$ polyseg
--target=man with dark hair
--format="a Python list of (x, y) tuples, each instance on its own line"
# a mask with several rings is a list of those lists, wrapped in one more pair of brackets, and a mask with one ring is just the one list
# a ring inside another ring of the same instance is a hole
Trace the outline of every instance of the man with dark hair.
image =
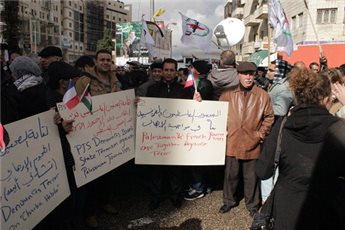
[(161, 80), (163, 71), (163, 67), (162, 62), (153, 62), (150, 66), (150, 76), (149, 80), (144, 83), (137, 88), (136, 91), (136, 96), (145, 96), (147, 93), (148, 88), (152, 85), (156, 84), (157, 83)]
[(309, 65), (309, 69), (310, 69), (315, 72), (317, 72), (315, 73), (319, 72), (320, 67), (318, 63), (316, 62), (311, 62)]
[(179, 80), (178, 78), (179, 83), (184, 85), (188, 77), (189, 72), (188, 68), (179, 68), (178, 70), (178, 74)]
[(237, 68), (238, 76), (240, 84), (224, 91), (219, 100), (229, 102), (228, 114), (229, 113), (227, 129), (228, 131), (224, 181), (223, 198), (223, 205), (218, 212), (222, 213), (226, 213), (239, 204), (238, 196), (236, 198), (236, 192), (240, 179), (243, 178), (245, 204), (252, 217), (257, 212), (260, 202), (258, 180), (255, 172), (256, 162), (260, 153), (260, 144), (269, 132), (274, 120), (274, 115), (270, 98), (267, 92), (260, 88), (254, 85), (254, 74), (256, 70), (256, 64), (249, 62), (242, 62)]
[(214, 88), (214, 94), (213, 99), (217, 101), (219, 97), (224, 89), (225, 89), (238, 84), (239, 82), (237, 77), (236, 64), (236, 56), (234, 52), (230, 50), (226, 50), (221, 53), (220, 57), (220, 61), (219, 68), (217, 69), (213, 69), (208, 76), (208, 80), (210, 80)]
[[(76, 91), (80, 97), (89, 83), (89, 91), (92, 96), (101, 95), (119, 91), (118, 90), (117, 80), (115, 74), (111, 72), (112, 57), (110, 52), (107, 50), (100, 50), (96, 52), (95, 60), (95, 65), (93, 69), (88, 73), (78, 79), (75, 85)], [(117, 213), (116, 212), (115, 208), (110, 204), (110, 200), (113, 189), (112, 184), (112, 173), (107, 173), (109, 174), (104, 175), (96, 180), (86, 185), (87, 194), (86, 213), (87, 217), (86, 222), (89, 227), (94, 228), (98, 228), (98, 222), (96, 216), (97, 206), (101, 206), (105, 211), (111, 214)]]
[(86, 56), (86, 55), (78, 58), (75, 63), (75, 68), (76, 68), (83, 72), (90, 72), (93, 68), (95, 65), (94, 61), (90, 56)]
[[(158, 208), (161, 201), (163, 197), (162, 190), (163, 183), (163, 179), (166, 179), (170, 185), (171, 192), (169, 193), (170, 197), (169, 197), (174, 207), (180, 208), (182, 201), (182, 171), (181, 167), (177, 166), (171, 166), (153, 165), (148, 169), (150, 170), (149, 181), (149, 185), (151, 200), (149, 207), (152, 210)], [(163, 61), (163, 71), (162, 78), (160, 82), (153, 85), (148, 88), (146, 96), (149, 97), (167, 98), (184, 99), (191, 99), (193, 95), (189, 95), (188, 91), (184, 89), (182, 85), (177, 82), (177, 61), (170, 58), (168, 58)]]

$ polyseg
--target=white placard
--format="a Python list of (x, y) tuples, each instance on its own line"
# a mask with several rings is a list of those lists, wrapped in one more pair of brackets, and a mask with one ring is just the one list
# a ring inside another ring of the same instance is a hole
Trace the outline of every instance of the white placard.
[(92, 97), (92, 112), (91, 114), (82, 103), (70, 111), (65, 105), (61, 103), (57, 105), (59, 111), (62, 117), (66, 120), (74, 120), (73, 127), (73, 131), (68, 134), (67, 138), (70, 144), (72, 153), (74, 157), (76, 169), (74, 173), (77, 185), (79, 187), (101, 176), (128, 161), (134, 158), (135, 119), (134, 90), (124, 91), (96, 96)]
[(49, 213), (68, 197), (70, 193), (57, 125), (53, 123), (54, 111), (51, 110), (7, 125), (4, 128), (9, 132), (10, 142), (0, 157), (1, 162), (0, 189), (1, 219), (1, 230), (16, 229), (31, 229), (36, 225)]
[(228, 102), (205, 101), (199, 102), (192, 100), (150, 98), (142, 97), (138, 105), (137, 112), (136, 145), (135, 164), (142, 164), (173, 165), (224, 165), (225, 159), (226, 133), (227, 122)]

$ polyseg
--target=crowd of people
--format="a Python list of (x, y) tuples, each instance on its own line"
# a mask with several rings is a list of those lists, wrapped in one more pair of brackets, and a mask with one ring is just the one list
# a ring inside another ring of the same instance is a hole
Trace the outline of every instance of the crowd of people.
[[(223, 193), (223, 203), (218, 212), (224, 214), (235, 208), (243, 197), (249, 214), (253, 217), (267, 199), (274, 199), (273, 215), (275, 219), (274, 229), (344, 229), (345, 199), (345, 126), (345, 64), (335, 68), (328, 68), (326, 58), (322, 57), (320, 63), (314, 62), (307, 66), (302, 60), (292, 65), (279, 56), (267, 68), (258, 67), (252, 62), (237, 63), (235, 53), (229, 49), (221, 52), (218, 66), (214, 67), (204, 60), (196, 60), (188, 66), (178, 69), (178, 62), (171, 58), (153, 62), (147, 71), (139, 62), (133, 61), (124, 66), (115, 66), (110, 52), (106, 50), (98, 50), (94, 57), (82, 56), (72, 66), (63, 61), (61, 48), (50, 46), (39, 52), (39, 59), (34, 59), (13, 51), (9, 60), (1, 59), (1, 124), (7, 124), (52, 109), (56, 110), (56, 103), (60, 103), (67, 89), (69, 79), (73, 80), (78, 96), (82, 95), (87, 86), (92, 96), (107, 94), (133, 88), (139, 101), (141, 97), (171, 98), (201, 101), (208, 100), (228, 102), (227, 138), (226, 143), (225, 164), (221, 169), (224, 176)], [(113, 192), (112, 175), (116, 170), (104, 175), (81, 188), (77, 188), (73, 174), (74, 161), (66, 134), (72, 130), (74, 120), (63, 120), (56, 111), (54, 119), (59, 131), (71, 195), (35, 227), (35, 229), (79, 229), (86, 224), (89, 228), (97, 228), (99, 224), (97, 216), (100, 209), (115, 215), (117, 211), (110, 201)], [(169, 199), (174, 207), (179, 208), (186, 202), (201, 198), (214, 189), (215, 171), (208, 166), (191, 166), (187, 167), (154, 165), (145, 167), (146, 175), (144, 182), (150, 195), (149, 210), (153, 211), (159, 208), (164, 199)], [(272, 183), (275, 153), (280, 124), (286, 115), (287, 120), (283, 128), (281, 146), (282, 150), (279, 163), (279, 174)], [(191, 72), (195, 78), (195, 87), (184, 87), (187, 77)]]

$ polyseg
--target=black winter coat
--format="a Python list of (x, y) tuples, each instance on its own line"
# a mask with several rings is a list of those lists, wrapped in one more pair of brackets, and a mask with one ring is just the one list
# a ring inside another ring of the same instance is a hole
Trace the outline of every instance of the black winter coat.
[(149, 97), (169, 98), (182, 99), (192, 99), (193, 97), (193, 93), (195, 92), (192, 93), (188, 90), (184, 88), (185, 87), (177, 82), (177, 77), (173, 82), (169, 83), (167, 83), (163, 80), (153, 85), (148, 88), (146, 96)]
[[(282, 132), (281, 152), (279, 164), (279, 175), (274, 190), (274, 200), (273, 215), (275, 219), (275, 229), (342, 229), (336, 210), (338, 205), (334, 205), (334, 198), (337, 193), (337, 177), (345, 175), (345, 122), (331, 115), (325, 107), (314, 105), (300, 105), (295, 107), (286, 122)], [(282, 119), (278, 119), (270, 134), (264, 144), (256, 168), (256, 172), (259, 178), (266, 179), (272, 176), (276, 143), (280, 125)], [(333, 132), (335, 129), (342, 133)]]

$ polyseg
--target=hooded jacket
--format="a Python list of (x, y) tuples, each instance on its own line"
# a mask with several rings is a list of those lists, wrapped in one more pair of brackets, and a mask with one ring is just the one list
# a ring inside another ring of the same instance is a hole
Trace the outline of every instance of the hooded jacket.
[(208, 80), (212, 83), (213, 87), (213, 100), (218, 100), (223, 91), (228, 88), (239, 84), (239, 80), (237, 74), (237, 70), (234, 68), (227, 68), (223, 69), (214, 69), (210, 72), (208, 76)]

